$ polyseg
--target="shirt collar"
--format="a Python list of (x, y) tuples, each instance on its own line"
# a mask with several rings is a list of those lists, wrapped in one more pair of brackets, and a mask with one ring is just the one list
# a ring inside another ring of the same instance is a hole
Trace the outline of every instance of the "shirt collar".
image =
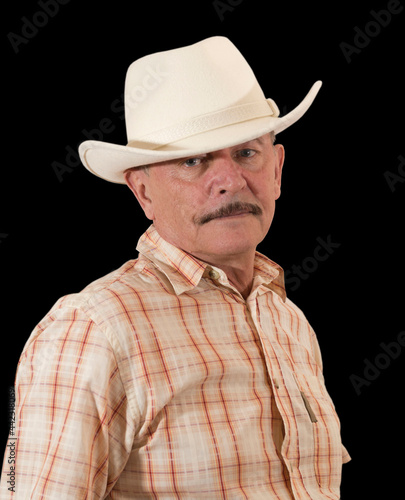
[(284, 303), (286, 300), (286, 294), (284, 278), (284, 271), (282, 267), (262, 254), (256, 251), (254, 266), (254, 279), (256, 279), (257, 285), (262, 284), (273, 291), (280, 296)]
[[(140, 254), (155, 264), (166, 276), (172, 285), (177, 295), (194, 288), (198, 285), (202, 277), (207, 275), (212, 270), (217, 271), (219, 282), (227, 281), (226, 275), (222, 270), (200, 260), (164, 240), (158, 233), (153, 223), (142, 236), (139, 240), (136, 248)], [(286, 297), (284, 282), (284, 270), (277, 264), (258, 252), (256, 252), (254, 266), (254, 281), (253, 285), (255, 288), (262, 285), (270, 289), (276, 293), (285, 301)]]

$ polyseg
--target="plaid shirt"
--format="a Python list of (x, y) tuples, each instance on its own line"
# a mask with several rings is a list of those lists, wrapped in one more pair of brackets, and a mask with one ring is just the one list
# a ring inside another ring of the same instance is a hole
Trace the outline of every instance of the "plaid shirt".
[(231, 285), (223, 271), (200, 261), (163, 240), (152, 225), (138, 242), (139, 258), (91, 284), (80, 293), (62, 297), (32, 333), (21, 356), (16, 377), (16, 419), (15, 446), (15, 495), (9, 490), (10, 466), (4, 461), (0, 498), (67, 499), (245, 499), (339, 499), (342, 463), (350, 459), (341, 442), (339, 420), (324, 384), (320, 353), (315, 334), (302, 313), (285, 295), (282, 268), (256, 252), (252, 291), (246, 301)]

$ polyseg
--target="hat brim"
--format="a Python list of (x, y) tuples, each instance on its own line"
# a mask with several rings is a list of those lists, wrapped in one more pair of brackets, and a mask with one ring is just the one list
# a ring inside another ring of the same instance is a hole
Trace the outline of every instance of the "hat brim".
[(83, 142), (79, 147), (79, 155), (84, 166), (93, 174), (113, 183), (125, 184), (125, 171), (133, 167), (137, 167), (211, 152), (241, 144), (262, 136), (272, 131), (276, 134), (280, 133), (301, 118), (311, 105), (322, 85), (322, 81), (317, 81), (300, 104), (289, 113), (282, 117), (263, 117), (214, 129), (157, 149), (149, 149), (118, 145), (106, 142), (90, 140)]

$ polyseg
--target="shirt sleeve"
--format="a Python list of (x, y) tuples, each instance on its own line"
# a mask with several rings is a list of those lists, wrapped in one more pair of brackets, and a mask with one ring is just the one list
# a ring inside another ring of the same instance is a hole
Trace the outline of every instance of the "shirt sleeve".
[[(325, 384), (323, 374), (323, 364), (321, 352), (319, 344), (316, 335), (314, 331), (311, 326), (312, 340), (312, 347), (313, 355), (319, 368), (320, 368), (319, 375), (323, 384)], [(344, 464), (352, 460), (347, 450), (342, 443), (342, 463)]]
[(37, 326), (27, 343), (21, 356), (16, 377), (15, 476), (15, 493), (9, 490), (7, 481), (8, 463), (4, 461), (0, 494), (2, 500), (20, 498), (73, 499), (98, 499), (105, 498), (116, 482), (128, 459), (132, 446), (134, 434), (134, 426), (113, 348), (100, 328), (80, 309), (72, 307), (62, 307), (53, 311)]

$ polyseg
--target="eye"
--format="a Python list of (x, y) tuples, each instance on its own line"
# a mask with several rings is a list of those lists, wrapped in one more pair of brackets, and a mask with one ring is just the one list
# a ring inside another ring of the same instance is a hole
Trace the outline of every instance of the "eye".
[(238, 155), (244, 158), (249, 158), (253, 157), (256, 153), (256, 151), (252, 149), (243, 149), (238, 152)]
[(190, 158), (184, 161), (183, 164), (184, 165), (187, 167), (193, 167), (198, 166), (202, 163), (203, 159), (204, 158), (197, 157), (199, 158)]

